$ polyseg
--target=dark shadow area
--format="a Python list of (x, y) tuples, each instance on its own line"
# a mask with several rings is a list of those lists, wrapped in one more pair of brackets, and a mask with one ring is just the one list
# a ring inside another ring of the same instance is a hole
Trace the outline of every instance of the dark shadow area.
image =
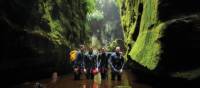
[(160, 39), (162, 48), (161, 59), (160, 63), (159, 61), (159, 66), (161, 66), (161, 69), (166, 71), (165, 72), (181, 71), (185, 71), (198, 68), (200, 67), (199, 60), (199, 52), (198, 52), (200, 49), (200, 36), (199, 19), (195, 18), (187, 18), (189, 19), (179, 20), (175, 22), (174, 22), (167, 27), (164, 32), (164, 36)]
[(142, 13), (143, 11), (143, 4), (141, 3), (140, 2), (138, 10), (139, 14), (137, 20), (136, 21), (136, 25), (135, 30), (132, 36), (132, 38), (135, 42), (136, 41), (139, 34), (140, 26)]
[(42, 30), (45, 32), (50, 32), (50, 28), (47, 20), (41, 19), (42, 14), (39, 12), (37, 6), (40, 3), (36, 0), (1, 0), (0, 3), (0, 22), (1, 28), (0, 37), (1, 45), (0, 66), (1, 77), (2, 83), (2, 87), (6, 88), (13, 85), (29, 81), (37, 80), (51, 77), (52, 72), (56, 71), (60, 73), (68, 73), (65, 71), (70, 71), (70, 66), (66, 66), (69, 61), (65, 61), (60, 58), (65, 58), (65, 55), (67, 55), (67, 52), (64, 52), (66, 48), (69, 50), (66, 46), (61, 47), (55, 46), (55, 44), (50, 40), (47, 37), (32, 33), (31, 32), (37, 24), (39, 26), (44, 29)]
[(158, 10), (159, 14), (158, 16), (160, 20), (165, 21), (169, 20), (170, 19), (174, 19), (172, 18), (177, 17), (183, 15), (187, 15), (199, 12), (200, 11), (200, 7), (199, 2), (198, 0), (159, 0), (160, 4), (159, 2)]
[[(40, 36), (35, 35), (31, 35), (26, 32), (22, 31), (16, 31), (2, 30), (0, 34), (1, 34), (1, 41), (5, 41), (1, 43), (1, 50), (2, 50), (0, 62), (0, 70), (1, 74), (2, 86), (4, 86), (4, 88), (17, 84), (29, 81), (37, 80), (51, 77), (52, 72), (55, 71), (60, 72), (58, 73), (69, 71), (70, 68), (65, 68), (71, 66), (65, 66), (70, 64), (60, 63), (56, 57), (60, 57), (57, 51), (52, 52), (48, 50), (51, 49), (55, 49), (55, 46), (48, 40)], [(4, 23), (4, 27), (8, 28), (10, 27), (5, 24)], [(38, 51), (36, 51), (39, 47), (42, 50)], [(35, 47), (36, 50), (35, 50), (31, 47)], [(62, 65), (55, 65), (59, 63)], [(59, 69), (58, 68), (58, 67), (63, 67)]]
[(199, 87), (199, 84), (198, 83), (200, 80), (199, 78), (193, 80), (189, 80), (181, 78), (176, 78), (168, 76), (170, 75), (162, 74), (158, 73), (152, 70), (150, 70), (142, 66), (138, 63), (130, 59), (129, 58), (127, 65), (128, 63), (128, 68), (131, 69), (132, 69), (132, 73), (134, 76), (133, 84), (134, 83), (145, 84), (151, 86), (153, 88), (170, 88), (174, 87), (179, 88), (195, 88)]
[(156, 78), (155, 77), (155, 73), (152, 72), (154, 71), (151, 71), (147, 68), (141, 65), (137, 62), (131, 59), (131, 57), (129, 55), (127, 56), (128, 60), (126, 65), (128, 69), (131, 69), (133, 74), (134, 74), (136, 78), (134, 78), (138, 80), (135, 80), (135, 82), (147, 84), (152, 85), (153, 83), (154, 81), (155, 83)]

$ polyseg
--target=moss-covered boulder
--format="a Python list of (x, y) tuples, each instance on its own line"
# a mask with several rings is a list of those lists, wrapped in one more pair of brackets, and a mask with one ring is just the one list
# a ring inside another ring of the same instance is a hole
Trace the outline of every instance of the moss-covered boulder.
[(36, 80), (40, 79), (44, 77), (49, 77), (53, 71), (58, 71), (59, 73), (66, 72), (70, 72), (69, 62), (68, 64), (67, 54), (69, 51), (69, 49), (77, 46), (85, 41), (89, 41), (87, 34), (87, 30), (85, 29), (86, 15), (88, 11), (87, 4), (86, 0), (0, 0), (0, 20), (1, 30), (0, 34), (1, 44), (1, 52), (0, 66), (1, 78), (5, 83), (0, 84), (7, 84), (20, 83), (26, 81)]
[[(140, 65), (151, 71), (176, 77), (180, 77), (181, 73), (181, 78), (192, 79), (196, 78), (196, 77), (200, 76), (200, 72), (199, 69), (200, 65), (198, 61), (199, 56), (197, 51), (200, 49), (200, 28), (199, 24), (200, 20), (200, 13), (199, 15), (200, 7), (196, 0), (118, 0), (117, 2), (119, 6), (120, 10), (121, 20), (122, 25), (125, 32), (125, 40), (126, 44), (129, 48), (127, 52), (128, 57)], [(178, 71), (178, 76), (177, 74)]]

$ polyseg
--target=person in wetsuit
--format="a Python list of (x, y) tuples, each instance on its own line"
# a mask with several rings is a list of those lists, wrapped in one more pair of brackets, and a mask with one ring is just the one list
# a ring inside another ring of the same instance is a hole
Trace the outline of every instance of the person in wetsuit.
[(92, 74), (92, 69), (96, 68), (95, 67), (95, 63), (96, 55), (94, 53), (92, 48), (89, 48), (89, 50), (87, 54), (86, 55), (86, 63), (85, 63), (87, 71), (86, 76), (87, 79), (93, 79), (94, 77), (93, 72)]
[(116, 47), (116, 49), (114, 53), (110, 56), (109, 62), (111, 66), (111, 79), (114, 80), (115, 80), (116, 75), (117, 76), (117, 80), (120, 81), (121, 80), (121, 76), (123, 71), (124, 63), (124, 59), (122, 55), (122, 52), (120, 52), (120, 47)]
[(86, 72), (85, 67), (85, 59), (86, 57), (85, 53), (85, 49), (84, 45), (80, 45), (80, 49), (77, 54), (77, 56), (75, 60), (76, 61), (73, 61), (74, 76), (75, 81), (76, 80), (80, 80), (80, 77), (83, 72)]
[(108, 60), (109, 58), (104, 47), (103, 49), (102, 47), (101, 52), (98, 57), (100, 62), (100, 66), (101, 78), (101, 79), (105, 80), (103, 79), (107, 79), (108, 75), (107, 73), (108, 71)]

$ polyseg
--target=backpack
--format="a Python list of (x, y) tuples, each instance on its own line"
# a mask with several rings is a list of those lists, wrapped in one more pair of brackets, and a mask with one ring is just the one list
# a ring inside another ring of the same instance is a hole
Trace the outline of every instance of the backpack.
[(70, 57), (70, 61), (72, 62), (77, 58), (78, 52), (77, 50), (74, 50), (70, 51), (70, 55), (69, 53)]

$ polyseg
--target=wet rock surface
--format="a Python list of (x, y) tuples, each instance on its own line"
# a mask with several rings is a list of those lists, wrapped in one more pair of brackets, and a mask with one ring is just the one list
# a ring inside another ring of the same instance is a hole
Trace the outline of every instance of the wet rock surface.
[(0, 84), (6, 85), (10, 85), (20, 83), (26, 81), (45, 78), (50, 76), (53, 71), (57, 71), (62, 74), (63, 73), (70, 73), (70, 66), (67, 60), (67, 56), (69, 49), (73, 47), (78, 46), (78, 44), (88, 40), (86, 36), (86, 32), (84, 29), (86, 19), (86, 15), (87, 11), (86, 6), (82, 1), (76, 0), (27, 0), (29, 1), (23, 0), (0, 0), (0, 17), (1, 33), (0, 31), (1, 46), (2, 54), (1, 52), (0, 66), (1, 78), (4, 83)]
[[(198, 60), (199, 55), (197, 51), (200, 49), (199, 42), (200, 44), (200, 26), (199, 28), (200, 17), (199, 10), (200, 12), (200, 7), (195, 0), (175, 0), (177, 1), (171, 0), (119, 0), (118, 4), (120, 9), (122, 24), (125, 34), (127, 40), (125, 41), (128, 48), (127, 56), (130, 60), (130, 64), (131, 64), (134, 70), (138, 70), (142, 73), (147, 73), (147, 75), (151, 74), (152, 78), (155, 76), (158, 80), (155, 81), (155, 83), (163, 82), (163, 83), (167, 82), (166, 80), (170, 81), (171, 85), (176, 83), (181, 85), (186, 84), (190, 85), (195, 84), (194, 80), (198, 80), (200, 75), (198, 70), (200, 67)], [(175, 76), (171, 75), (177, 75)]]

